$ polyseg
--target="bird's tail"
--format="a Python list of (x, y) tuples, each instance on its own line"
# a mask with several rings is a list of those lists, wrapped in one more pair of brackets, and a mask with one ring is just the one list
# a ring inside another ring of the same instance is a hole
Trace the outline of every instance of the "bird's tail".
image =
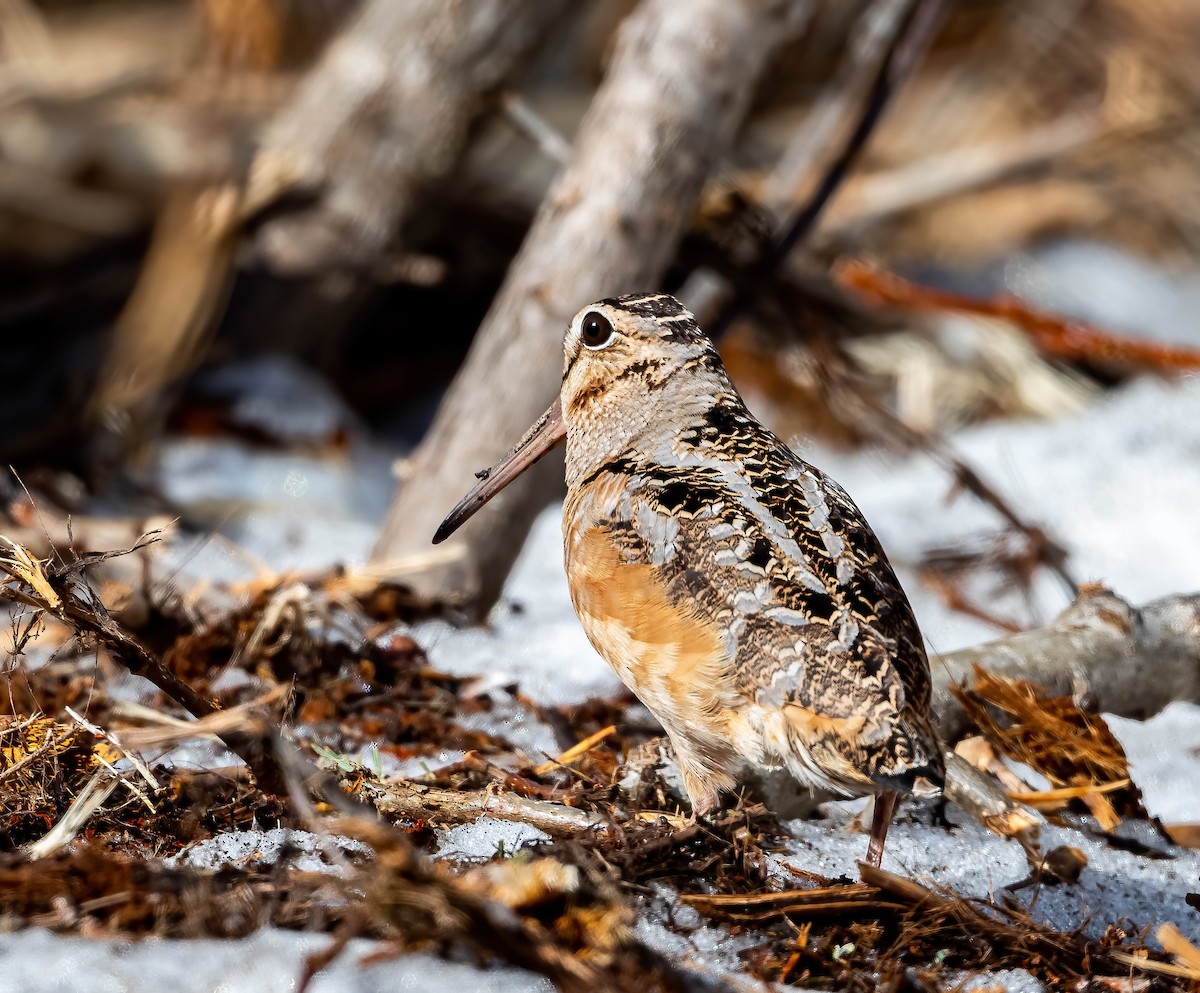
[(890, 760), (880, 766), (872, 777), (873, 781), (883, 789), (892, 789), (907, 793), (927, 791), (918, 788), (917, 781), (922, 778), (939, 792), (945, 787), (945, 765), (941, 745), (932, 729), (925, 721), (901, 723), (894, 731), (889, 750)]

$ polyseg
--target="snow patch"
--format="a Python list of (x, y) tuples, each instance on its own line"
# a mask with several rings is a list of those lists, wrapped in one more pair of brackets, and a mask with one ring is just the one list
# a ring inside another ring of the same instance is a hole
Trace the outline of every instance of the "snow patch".
[(1200, 705), (1178, 701), (1172, 703), (1156, 716), (1144, 722), (1105, 714), (1104, 718), (1124, 749), (1129, 762), (1130, 777), (1141, 791), (1148, 814), (1167, 824), (1200, 822)]
[(484, 816), (471, 823), (460, 825), (438, 832), (440, 845), (435, 857), (460, 861), (467, 860), (489, 859), (498, 855), (510, 855), (524, 847), (549, 840), (551, 836), (542, 830), (527, 824)]
[(196, 842), (177, 854), (163, 860), (166, 866), (180, 866), (213, 871), (228, 867), (243, 869), (257, 863), (274, 864), (286, 857), (289, 865), (301, 871), (320, 872), (334, 872), (339, 870), (330, 861), (330, 852), (337, 851), (353, 857), (364, 858), (374, 857), (370, 847), (355, 839), (319, 835), (299, 830), (273, 829), (264, 831), (229, 832)]
[[(91, 993), (214, 993), (289, 993), (296, 989), (306, 957), (326, 951), (332, 940), (327, 936), (267, 929), (241, 941), (148, 939), (138, 942), (60, 937), (44, 930), (30, 929), (14, 934), (0, 934), (0, 993), (58, 993), (85, 988)], [(516, 968), (484, 968), (457, 962), (448, 962), (431, 955), (407, 955), (370, 965), (361, 965), (363, 958), (388, 946), (358, 938), (312, 982), (310, 993), (394, 993), (400, 991), (472, 990), (481, 993), (554, 993), (554, 986), (544, 978)]]

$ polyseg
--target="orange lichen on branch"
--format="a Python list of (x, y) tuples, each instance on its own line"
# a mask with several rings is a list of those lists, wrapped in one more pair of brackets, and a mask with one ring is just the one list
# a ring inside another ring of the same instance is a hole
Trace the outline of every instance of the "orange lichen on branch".
[(1084, 361), (1100, 366), (1147, 370), (1162, 374), (1200, 370), (1200, 349), (1115, 335), (1082, 321), (1041, 311), (1012, 295), (981, 299), (919, 285), (858, 260), (847, 260), (834, 267), (834, 275), (838, 282), (874, 303), (923, 311), (952, 311), (1007, 321), (1028, 334), (1033, 344), (1047, 356), (1068, 361)]

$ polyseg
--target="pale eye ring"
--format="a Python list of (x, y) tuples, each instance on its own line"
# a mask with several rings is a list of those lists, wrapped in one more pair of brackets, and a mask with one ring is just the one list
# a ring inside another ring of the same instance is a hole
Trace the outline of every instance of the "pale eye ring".
[(598, 312), (589, 312), (583, 318), (580, 325), (580, 337), (584, 346), (593, 350), (601, 349), (610, 344), (615, 337), (615, 331), (608, 319)]

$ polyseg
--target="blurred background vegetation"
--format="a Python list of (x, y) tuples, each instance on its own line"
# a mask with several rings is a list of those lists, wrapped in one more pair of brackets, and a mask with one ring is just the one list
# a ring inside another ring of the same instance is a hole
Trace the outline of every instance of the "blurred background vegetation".
[[(396, 452), (412, 449), (426, 430), (505, 277), (607, 69), (631, 0), (534, 5), (493, 25), (402, 0), (0, 0), (0, 453), (47, 505), (79, 513), (98, 496), (172, 514), (154, 455), (164, 436), (232, 435), (267, 448), (297, 444), (285, 428), (234, 417), (231, 402), (205, 377), (264, 355), (285, 356), (333, 384), (370, 438)], [(732, 374), (760, 415), (787, 437), (920, 449), (941, 457), (951, 477), (988, 500), (986, 479), (939, 446), (943, 432), (993, 419), (1055, 417), (1076, 410), (1134, 374), (1170, 376), (1197, 365), (1200, 329), (1180, 308), (1192, 308), (1200, 253), (1200, 5), (1193, 0), (966, 0), (945, 4), (923, 59), (894, 81), (879, 122), (799, 246), (769, 268), (762, 249), (795, 217), (852, 137), (883, 63), (923, 8), (936, 5), (870, 0), (817, 0), (757, 81), (749, 111), (728, 151), (722, 150), (660, 287), (681, 294), (703, 320), (728, 325), (720, 344)], [(1059, 551), (1018, 509), (999, 507), (1024, 544), (1009, 558), (1058, 570), (1070, 582)], [(303, 444), (343, 450), (351, 441), (341, 426)], [(1148, 280), (1191, 304), (1138, 299)]]

